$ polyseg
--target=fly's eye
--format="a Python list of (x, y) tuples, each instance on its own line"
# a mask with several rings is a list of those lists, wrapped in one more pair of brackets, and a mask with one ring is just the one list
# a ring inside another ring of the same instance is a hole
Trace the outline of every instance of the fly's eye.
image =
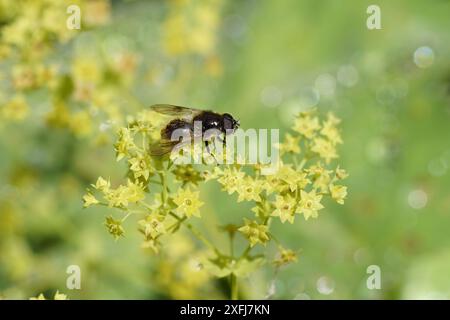
[(224, 117), (224, 129), (227, 130), (232, 130), (233, 128), (233, 121), (227, 117)]

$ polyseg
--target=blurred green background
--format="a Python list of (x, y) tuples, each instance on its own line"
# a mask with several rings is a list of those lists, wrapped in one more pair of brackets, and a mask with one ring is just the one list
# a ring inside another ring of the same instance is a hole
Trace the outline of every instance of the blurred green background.
[[(247, 278), (243, 285), (246, 298), (309, 299), (389, 299), (450, 298), (450, 62), (450, 1), (376, 1), (381, 9), (382, 30), (368, 30), (366, 8), (374, 1), (297, 1), (184, 1), (95, 1), (97, 6), (87, 7), (94, 20), (103, 14), (109, 18), (90, 28), (83, 28), (67, 42), (52, 44), (50, 53), (41, 59), (44, 65), (57, 64), (61, 74), (75, 72), (77, 59), (94, 62), (80, 72), (86, 78), (117, 58), (116, 52), (128, 54), (119, 56), (119, 68), (101, 89), (115, 105), (113, 110), (92, 107), (89, 101), (66, 101), (73, 113), (66, 117), (79, 117), (55, 126), (48, 116), (59, 112), (47, 88), (39, 87), (23, 90), (29, 107), (26, 116), (13, 120), (3, 111), (0, 123), (0, 298), (28, 298), (43, 292), (50, 297), (57, 289), (72, 299), (136, 299), (224, 297), (220, 283), (191, 279), (175, 261), (168, 262), (142, 251), (138, 232), (129, 231), (126, 237), (115, 242), (103, 228), (104, 211), (97, 209), (83, 210), (81, 199), (86, 187), (100, 175), (116, 181), (124, 178), (124, 165), (116, 162), (112, 145), (116, 125), (146, 106), (156, 103), (168, 103), (207, 108), (230, 113), (239, 118), (243, 128), (280, 128), (283, 133), (287, 131), (296, 112), (313, 107), (324, 113), (330, 109), (342, 119), (343, 140), (338, 163), (349, 172), (349, 194), (344, 206), (328, 203), (318, 219), (304, 221), (298, 218), (294, 225), (276, 224), (274, 232), (287, 247), (301, 251), (299, 261), (275, 274), (269, 266)], [(207, 204), (202, 210), (206, 229), (251, 215), (250, 206), (233, 203), (217, 184), (209, 183), (201, 189), (202, 198)], [(5, 108), (9, 97), (21, 89), (11, 84), (14, 67), (22, 62), (20, 54), (14, 52), (0, 63), (0, 108)], [(82, 290), (67, 290), (66, 285), (66, 267), (79, 264), (82, 271)], [(0, 1), (1, 41), (6, 42), (6, 26), (16, 18), (6, 12), (15, 6), (12, 1)], [(369, 290), (366, 285), (368, 265), (381, 267), (381, 290)], [(226, 240), (211, 230), (209, 236), (220, 246), (227, 246)], [(204, 295), (206, 286), (212, 286), (215, 295)], [(192, 242), (192, 248), (173, 248), (187, 254), (196, 246)], [(67, 15), (63, 7), (61, 14), (64, 28)]]

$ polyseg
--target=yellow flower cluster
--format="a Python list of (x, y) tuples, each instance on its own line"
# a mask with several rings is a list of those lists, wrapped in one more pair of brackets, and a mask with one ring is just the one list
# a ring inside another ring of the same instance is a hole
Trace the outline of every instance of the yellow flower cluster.
[(215, 47), (216, 35), (220, 20), (219, 15), (222, 4), (222, 0), (213, 0), (208, 2), (195, 0), (186, 0), (182, 1), (171, 1), (169, 4), (169, 13), (164, 26), (164, 46), (167, 52), (172, 55), (183, 54), (191, 52), (200, 54), (206, 56), (213, 54)]
[[(200, 194), (198, 190), (198, 184), (202, 179), (200, 173), (191, 166), (173, 166), (171, 172), (160, 159), (151, 158), (149, 150), (150, 145), (155, 143), (155, 129), (153, 125), (157, 120), (158, 115), (148, 111), (138, 115), (138, 120), (130, 119), (129, 125), (118, 130), (116, 143), (114, 144), (117, 161), (126, 161), (128, 168), (128, 178), (126, 182), (113, 188), (110, 181), (100, 176), (83, 197), (84, 207), (98, 205), (117, 209), (122, 212), (122, 219), (116, 219), (112, 216), (107, 216), (105, 224), (109, 233), (116, 239), (124, 235), (125, 231), (122, 225), (130, 215), (136, 215), (141, 217), (138, 221), (138, 228), (144, 237), (142, 247), (154, 251), (155, 253), (159, 252), (161, 236), (176, 231), (184, 221), (192, 217), (200, 217), (200, 209), (203, 203), (200, 199)], [(181, 183), (182, 187), (171, 192), (168, 179), (169, 172), (173, 182)], [(156, 192), (150, 188), (151, 184), (157, 188)], [(148, 113), (152, 113), (151, 117)]]
[(237, 230), (241, 232), (242, 232), (249, 241), (252, 248), (255, 244), (260, 243), (264, 244), (270, 239), (268, 233), (267, 234), (268, 228), (266, 225), (259, 224), (255, 221), (250, 220), (244, 218), (245, 223), (246, 224)]
[[(2, 82), (6, 87), (0, 87), (0, 118), (4, 121), (21, 121), (32, 115), (39, 115), (48, 126), (65, 128), (78, 137), (84, 137), (93, 134), (95, 126), (116, 126), (123, 125), (124, 121), (121, 110), (130, 107), (130, 102), (124, 101), (124, 96), (129, 95), (128, 91), (133, 83), (139, 60), (137, 54), (126, 49), (110, 51), (94, 40), (89, 43), (82, 43), (78, 36), (84, 30), (109, 24), (111, 13), (110, 0), (82, 0), (70, 1), (49, 0), (15, 1), (5, 0), (0, 2), (0, 58), (5, 76)], [(80, 8), (81, 29), (68, 29), (67, 22), (70, 17), (69, 7), (75, 5)], [(47, 100), (36, 102), (33, 98), (37, 92)], [(63, 60), (60, 58), (63, 52), (70, 51), (71, 55)]]
[[(135, 50), (132, 42), (122, 46), (123, 39), (113, 32), (105, 36), (100, 33), (82, 32), (113, 23), (111, 0), (28, 0), (24, 1), (4, 0), (0, 3), (0, 61), (3, 73), (0, 77), (0, 126), (9, 122), (26, 120), (36, 116), (48, 126), (66, 129), (79, 138), (91, 137), (97, 143), (106, 143), (112, 138), (109, 133), (126, 124), (125, 113), (143, 108), (142, 104), (132, 94), (140, 80), (152, 80), (156, 86), (165, 75), (168, 58), (175, 57), (177, 61), (177, 73), (171, 81), (176, 86), (198, 67), (199, 56), (204, 67), (206, 76), (216, 77), (222, 75), (222, 66), (216, 47), (217, 37), (221, 16), (222, 0), (204, 1), (197, 0), (167, 1), (167, 15), (161, 29), (151, 31), (160, 33), (162, 52), (151, 54)], [(81, 9), (81, 30), (66, 27), (70, 15), (67, 8), (74, 5)], [(148, 68), (148, 74), (140, 78), (139, 68)], [(36, 93), (45, 100), (36, 102)], [(147, 67), (144, 57), (152, 62)], [(178, 59), (182, 54), (188, 59)], [(147, 171), (136, 174), (148, 175)], [(137, 161), (135, 168), (142, 165)]]
[(175, 56), (195, 54), (203, 58), (207, 73), (213, 76), (221, 75), (222, 67), (216, 51), (216, 46), (218, 30), (220, 23), (220, 12), (223, 4), (223, 0), (212, 0), (208, 1), (196, 0), (184, 0), (182, 1), (170, 1), (169, 6), (168, 15), (163, 26), (163, 31), (162, 44), (168, 56)]
[[(282, 158), (278, 172), (274, 174), (265, 176), (258, 174), (258, 168), (254, 167), (256, 175), (252, 176), (244, 172), (240, 165), (228, 166), (223, 169), (216, 167), (213, 172), (209, 174), (209, 178), (215, 178), (223, 186), (223, 190), (229, 194), (238, 193), (238, 202), (251, 201), (256, 202), (256, 206), (253, 210), (261, 220), (268, 220), (269, 216), (279, 217), (282, 223), (287, 221), (293, 224), (296, 214), (303, 215), (305, 220), (318, 217), (318, 211), (324, 208), (322, 198), (327, 194), (338, 203), (343, 204), (347, 194), (347, 188), (337, 183), (347, 177), (346, 171), (338, 167), (334, 171), (325, 167), (333, 158), (337, 157), (335, 147), (342, 142), (337, 126), (339, 121), (333, 114), (329, 113), (326, 119), (322, 124), (314, 112), (300, 113), (295, 121), (294, 128), (295, 135), (288, 133), (284, 142), (280, 144), (281, 154), (294, 163), (286, 163)], [(327, 151), (318, 147), (322, 145), (323, 141), (331, 147)]]
[[(101, 177), (99, 177), (96, 184), (91, 187), (101, 193), (105, 202), (100, 202), (90, 191), (83, 197), (84, 203), (84, 207), (89, 207), (89, 206), (103, 203), (109, 206), (109, 207), (122, 208), (122, 209), (126, 208), (130, 205), (128, 204), (137, 203), (145, 197), (143, 184), (139, 182), (128, 179), (127, 184), (125, 185), (120, 185), (115, 189), (110, 187), (110, 182)], [(101, 185), (105, 182), (106, 186)]]
[[(288, 133), (284, 142), (279, 145), (281, 152), (278, 170), (270, 175), (262, 175), (263, 165), (228, 164), (220, 166), (190, 165), (178, 165), (169, 158), (154, 158), (149, 155), (149, 146), (158, 139), (158, 119), (156, 114), (149, 115), (149, 110), (130, 120), (129, 126), (118, 129), (115, 151), (118, 161), (126, 160), (129, 172), (127, 183), (112, 189), (110, 181), (101, 177), (93, 184), (84, 197), (85, 207), (100, 205), (117, 209), (122, 212), (122, 218), (118, 219), (108, 216), (105, 224), (109, 232), (117, 239), (124, 234), (123, 222), (131, 215), (139, 215), (138, 228), (144, 237), (142, 247), (158, 253), (182, 226), (207, 247), (212, 257), (202, 259), (201, 265), (216, 277), (240, 277), (246, 275), (262, 265), (264, 259), (250, 254), (253, 247), (259, 244), (266, 246), (271, 240), (275, 241), (280, 249), (279, 256), (272, 261), (276, 267), (297, 261), (297, 254), (293, 251), (282, 247), (270, 229), (274, 218), (282, 223), (294, 223), (297, 216), (302, 216), (306, 220), (317, 217), (320, 210), (324, 209), (324, 198), (328, 197), (342, 205), (347, 195), (347, 188), (339, 183), (349, 175), (339, 167), (330, 167), (331, 160), (337, 157), (336, 148), (342, 141), (337, 125), (339, 121), (331, 112), (323, 122), (313, 111), (299, 114), (295, 121), (292, 133)], [(193, 217), (202, 218), (201, 211), (204, 204), (200, 196), (199, 186), (211, 180), (217, 181), (228, 195), (236, 195), (236, 202), (250, 202), (254, 204), (252, 211), (256, 214), (251, 220), (245, 216), (243, 225), (228, 225), (220, 229), (228, 234), (232, 243), (237, 233), (246, 239), (249, 247), (237, 258), (231, 244), (230, 255), (221, 251), (202, 234), (191, 221)], [(323, 144), (328, 144), (328, 148), (322, 148)]]
[(296, 117), (292, 133), (287, 133), (284, 142), (279, 144), (281, 155), (278, 171), (271, 175), (264, 175), (260, 173), (261, 166), (251, 166), (253, 174), (240, 165), (229, 165), (222, 168), (216, 167), (205, 175), (206, 181), (216, 179), (228, 194), (237, 194), (237, 202), (246, 201), (254, 202), (255, 206), (252, 210), (256, 215), (256, 220), (244, 219), (244, 225), (238, 229), (248, 240), (251, 248), (258, 243), (265, 245), (271, 238), (269, 230), (271, 218), (276, 217), (283, 223), (287, 222), (294, 223), (296, 215), (302, 215), (305, 220), (318, 217), (318, 212), (324, 208), (323, 199), (326, 195), (342, 205), (347, 195), (347, 188), (339, 183), (349, 175), (339, 166), (333, 170), (327, 167), (332, 159), (337, 157), (336, 147), (343, 142), (338, 129), (339, 120), (332, 113), (328, 114), (325, 120), (321, 121), (314, 110), (307, 112), (301, 113)]

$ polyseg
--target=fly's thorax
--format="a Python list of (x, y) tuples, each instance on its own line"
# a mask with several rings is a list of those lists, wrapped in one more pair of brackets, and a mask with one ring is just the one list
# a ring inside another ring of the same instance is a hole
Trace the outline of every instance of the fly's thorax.
[(194, 122), (201, 122), (202, 126), (202, 129), (205, 131), (209, 129), (217, 129), (222, 130), (223, 126), (223, 119), (221, 115), (213, 112), (205, 111), (198, 115), (194, 118)]

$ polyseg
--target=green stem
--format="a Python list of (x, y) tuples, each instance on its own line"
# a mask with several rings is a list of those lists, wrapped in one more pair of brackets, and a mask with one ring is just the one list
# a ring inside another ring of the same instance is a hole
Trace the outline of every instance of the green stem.
[(145, 152), (147, 151), (146, 140), (146, 135), (144, 132), (142, 135), (142, 148), (144, 151)]
[(230, 246), (230, 255), (233, 259), (234, 257), (234, 246), (233, 241), (234, 243), (233, 239), (234, 241), (234, 234), (233, 236), (230, 232), (229, 234)]
[[(221, 256), (221, 255), (217, 248), (202, 235), (195, 227), (188, 223), (184, 223), (185, 226), (190, 230), (192, 234), (198, 238), (201, 241), (209, 248), (214, 251), (217, 255)], [(161, 179), (162, 191), (162, 198), (163, 204), (167, 204), (167, 194), (168, 190), (164, 173), (159, 173), (160, 179)], [(169, 214), (179, 221), (181, 225), (183, 223), (185, 219), (183, 219), (170, 210)]]
[(231, 300), (238, 300), (238, 289), (237, 278), (235, 274), (233, 273), (231, 273), (230, 278), (231, 296)]
[(241, 259), (246, 257), (252, 248), (252, 246), (250, 245), (248, 245), (244, 252), (242, 254), (240, 258)]
[(167, 228), (168, 231), (174, 230), (178, 228), (180, 225), (181, 227), (182, 222), (187, 219), (185, 218), (187, 217), (184, 217), (180, 220), (179, 220), (175, 223)]
[(297, 168), (301, 170), (305, 165), (307, 160), (304, 158), (301, 162), (299, 166)]
[(124, 222), (132, 213), (133, 212), (128, 212), (121, 220), (121, 222)]
[[(194, 226), (189, 223), (184, 223), (184, 224), (191, 232), (194, 236), (195, 236), (201, 241), (209, 248), (214, 251), (217, 255), (221, 256), (222, 255), (215, 246), (200, 233)], [(174, 213), (173, 212), (169, 212), (169, 214), (182, 223), (185, 220)]]
[(167, 203), (167, 188), (166, 181), (164, 173), (159, 173), (160, 178), (162, 187), (162, 201), (164, 205)]

